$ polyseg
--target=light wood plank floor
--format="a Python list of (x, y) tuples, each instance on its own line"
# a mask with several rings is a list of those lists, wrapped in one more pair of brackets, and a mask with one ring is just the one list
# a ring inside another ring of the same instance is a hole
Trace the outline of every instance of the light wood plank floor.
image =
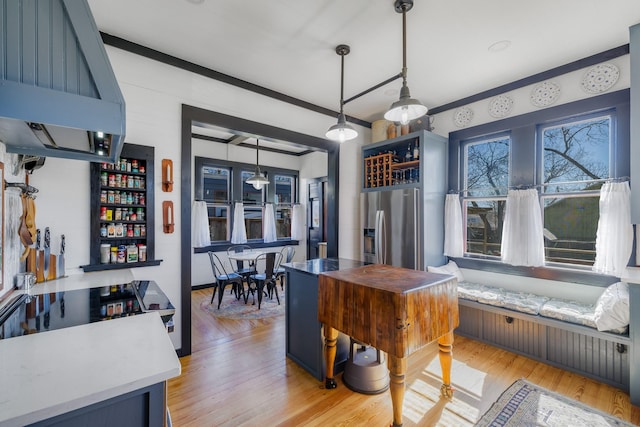
[[(376, 395), (365, 395), (352, 392), (345, 387), (338, 375), (338, 389), (325, 391), (322, 384), (285, 356), (285, 331), (284, 316), (261, 320), (240, 320), (216, 319), (199, 308), (211, 298), (211, 289), (192, 292), (192, 355), (181, 358), (182, 375), (170, 381), (168, 401), (174, 426), (389, 426), (392, 416), (389, 392)], [(437, 345), (430, 345), (411, 356), (408, 361), (407, 387), (403, 406), (404, 426), (472, 426), (508, 386), (517, 379), (523, 378), (635, 424), (640, 425), (640, 408), (631, 405), (627, 394), (617, 389), (597, 382), (476, 341), (456, 336), (453, 354), (452, 380), (455, 392), (452, 400), (439, 397), (440, 371)]]

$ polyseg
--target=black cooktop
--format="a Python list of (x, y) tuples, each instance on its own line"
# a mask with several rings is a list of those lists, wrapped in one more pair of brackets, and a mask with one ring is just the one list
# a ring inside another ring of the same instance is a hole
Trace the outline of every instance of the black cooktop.
[(29, 334), (38, 333), (100, 321), (140, 314), (157, 310), (165, 323), (170, 321), (175, 311), (174, 307), (162, 291), (154, 281), (134, 281), (130, 283), (100, 287), (34, 295), (20, 294), (11, 299), (0, 312), (0, 339), (4, 339)]

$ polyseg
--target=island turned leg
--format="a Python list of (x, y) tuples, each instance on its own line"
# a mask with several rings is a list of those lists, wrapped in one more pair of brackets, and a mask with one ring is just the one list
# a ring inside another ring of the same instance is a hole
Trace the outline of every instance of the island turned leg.
[(326, 389), (336, 389), (337, 384), (334, 378), (334, 366), (337, 349), (336, 348), (338, 334), (337, 330), (327, 325), (324, 326), (325, 342), (325, 358), (326, 368), (325, 385)]
[(405, 389), (405, 376), (407, 365), (406, 358), (402, 358), (390, 355), (388, 355), (388, 365), (390, 376), (390, 390), (392, 402), (393, 414), (393, 422), (392, 427), (399, 427), (403, 425), (402, 420), (402, 412)]
[(443, 384), (441, 387), (441, 394), (443, 397), (450, 398), (453, 396), (453, 389), (451, 385), (452, 350), (454, 337), (453, 332), (449, 332), (438, 339), (439, 351), (439, 359), (441, 364)]

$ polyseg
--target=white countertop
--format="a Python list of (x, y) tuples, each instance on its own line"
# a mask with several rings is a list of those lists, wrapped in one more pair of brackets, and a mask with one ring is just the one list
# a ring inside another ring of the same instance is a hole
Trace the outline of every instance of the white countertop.
[(49, 293), (106, 286), (116, 284), (129, 283), (135, 279), (130, 269), (123, 269), (117, 270), (99, 271), (86, 273), (74, 274), (58, 279), (36, 284), (32, 288), (30, 293), (34, 294)]
[[(168, 334), (158, 313), (149, 313), (18, 337), (0, 340), (0, 426), (20, 426), (42, 420), (161, 382), (180, 375), (181, 366)], [(103, 275), (90, 273), (81, 277), (71, 277), (37, 285), (33, 288), (34, 293), (50, 292), (100, 286), (112, 283), (123, 283), (131, 280), (119, 280), (126, 275), (111, 274)]]

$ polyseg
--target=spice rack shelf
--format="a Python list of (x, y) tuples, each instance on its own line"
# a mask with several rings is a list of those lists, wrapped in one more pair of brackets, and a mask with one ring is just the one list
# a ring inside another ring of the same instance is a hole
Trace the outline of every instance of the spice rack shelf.
[(120, 157), (115, 164), (91, 163), (91, 203), (90, 264), (81, 266), (85, 272), (152, 266), (160, 264), (161, 260), (155, 260), (154, 242), (154, 148), (132, 144), (124, 144)]

